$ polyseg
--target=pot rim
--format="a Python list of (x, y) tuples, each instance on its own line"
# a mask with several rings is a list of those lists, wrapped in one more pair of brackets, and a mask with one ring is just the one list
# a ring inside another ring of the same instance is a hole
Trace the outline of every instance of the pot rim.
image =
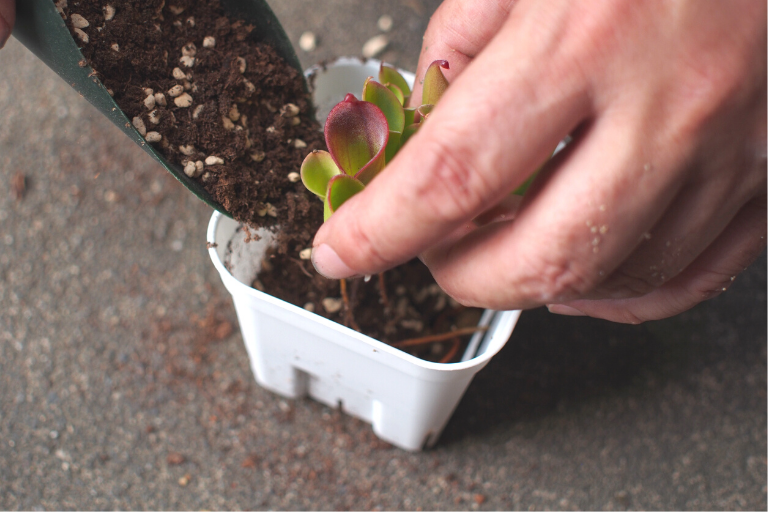
[[(269, 303), (288, 312), (303, 317), (308, 321), (318, 323), (337, 332), (341, 335), (356, 339), (375, 351), (385, 352), (398, 358), (426, 369), (444, 372), (459, 371), (485, 364), (489, 360), (506, 344), (509, 336), (502, 341), (492, 340), (483, 353), (475, 356), (468, 360), (452, 363), (439, 363), (427, 361), (333, 321), (260, 291), (237, 280), (225, 266), (217, 251), (218, 245), (216, 234), (219, 223), (223, 216), (220, 212), (215, 211), (210, 220), (207, 231), (208, 252), (214, 266), (221, 276), (231, 294), (240, 294)], [(486, 309), (478, 325), (490, 327), (486, 334), (476, 333), (481, 340), (478, 346), (483, 346), (482, 340), (489, 333), (493, 333), (492, 324), (501, 317), (501, 312)], [(506, 322), (516, 322), (521, 312), (519, 310), (510, 312), (509, 318), (505, 318)]]

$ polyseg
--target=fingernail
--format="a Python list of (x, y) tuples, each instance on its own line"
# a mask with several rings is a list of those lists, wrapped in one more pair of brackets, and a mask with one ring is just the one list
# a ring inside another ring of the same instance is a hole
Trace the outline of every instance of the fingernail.
[(0, 49), (3, 47), (7, 40), (10, 36), (11, 32), (9, 24), (6, 21), (1, 15), (0, 18)]
[(326, 244), (322, 244), (312, 249), (311, 260), (317, 272), (329, 279), (338, 279), (351, 277), (356, 274), (353, 270), (346, 265), (338, 255), (333, 248)]
[(572, 307), (560, 304), (552, 304), (547, 306), (550, 313), (568, 316), (586, 316), (586, 314), (579, 310)]

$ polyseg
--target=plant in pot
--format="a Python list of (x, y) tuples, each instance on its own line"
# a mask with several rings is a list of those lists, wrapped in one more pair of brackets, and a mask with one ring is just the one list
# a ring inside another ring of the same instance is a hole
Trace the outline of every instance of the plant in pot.
[[(240, 229), (238, 223), (215, 212), (209, 225), (208, 237), (210, 257), (233, 297), (245, 343), (256, 379), (262, 386), (288, 397), (309, 396), (372, 423), (374, 431), (381, 438), (405, 449), (416, 450), (433, 445), (473, 377), (507, 341), (519, 316), (519, 311), (498, 312), (486, 310), (458, 362), (444, 364), (420, 359), (400, 349), (251, 287), (261, 270), (274, 237), (267, 231), (259, 232), (259, 241), (246, 243), (250, 235)], [(335, 63), (311, 70), (314, 101), (319, 112), (331, 111), (325, 129), (328, 152), (312, 152), (307, 157), (301, 172), (304, 183), (324, 201), (326, 218), (373, 178), (429, 116), (430, 107), (403, 108), (414, 77), (406, 73), (395, 76), (393, 69), (370, 60), (340, 59)], [(434, 104), (447, 84), (439, 68), (446, 63), (439, 62), (429, 68), (436, 76), (426, 79), (425, 94), (436, 94), (430, 105)], [(362, 139), (338, 124), (355, 118), (364, 125)], [(344, 94), (363, 84), (362, 102)], [(331, 110), (327, 107), (344, 97), (343, 101)], [(378, 73), (380, 82), (367, 78)]]

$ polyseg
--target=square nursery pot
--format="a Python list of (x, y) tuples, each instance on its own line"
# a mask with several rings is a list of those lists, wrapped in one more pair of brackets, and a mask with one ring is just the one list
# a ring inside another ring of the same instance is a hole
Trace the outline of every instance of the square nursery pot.
[[(309, 396), (332, 407), (339, 407), (345, 412), (372, 424), (375, 434), (382, 439), (404, 449), (414, 451), (433, 446), (473, 377), (507, 343), (521, 311), (484, 311), (479, 324), (488, 327), (487, 331), (475, 333), (460, 362), (444, 364), (425, 361), (358, 332), (252, 288), (261, 258), (270, 241), (269, 233), (261, 231), (261, 241), (245, 243), (243, 232), (236, 221), (214, 212), (208, 227), (209, 254), (225, 286), (232, 295), (243, 337), (256, 380), (261, 386), (288, 398)], [(371, 60), (343, 59), (331, 64), (309, 70), (319, 120), (324, 119), (331, 107), (343, 99), (345, 93), (359, 91), (367, 76), (377, 76), (379, 63)], [(411, 81), (414, 76), (403, 73)]]

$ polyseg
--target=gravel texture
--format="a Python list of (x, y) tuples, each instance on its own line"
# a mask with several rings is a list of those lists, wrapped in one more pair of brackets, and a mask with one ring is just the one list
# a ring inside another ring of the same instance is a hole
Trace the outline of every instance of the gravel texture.
[[(0, 181), (0, 364), (0, 509), (766, 509), (766, 261), (763, 255), (724, 295), (674, 319), (631, 327), (580, 318), (556, 317), (541, 309), (525, 313), (509, 344), (474, 380), (435, 450), (408, 454), (377, 440), (368, 425), (309, 400), (286, 401), (254, 385), (231, 302), (207, 257), (204, 232), (211, 212), (13, 39), (0, 53)], [(299, 53), (304, 65), (337, 55), (359, 53), (384, 13), (394, 18), (384, 58), (411, 69), (415, 66), (421, 35), (437, 2), (416, 0), (369, 2), (318, 1), (309, 9), (299, 0), (273, 2), (294, 44), (306, 30), (317, 34), (317, 49)]]

